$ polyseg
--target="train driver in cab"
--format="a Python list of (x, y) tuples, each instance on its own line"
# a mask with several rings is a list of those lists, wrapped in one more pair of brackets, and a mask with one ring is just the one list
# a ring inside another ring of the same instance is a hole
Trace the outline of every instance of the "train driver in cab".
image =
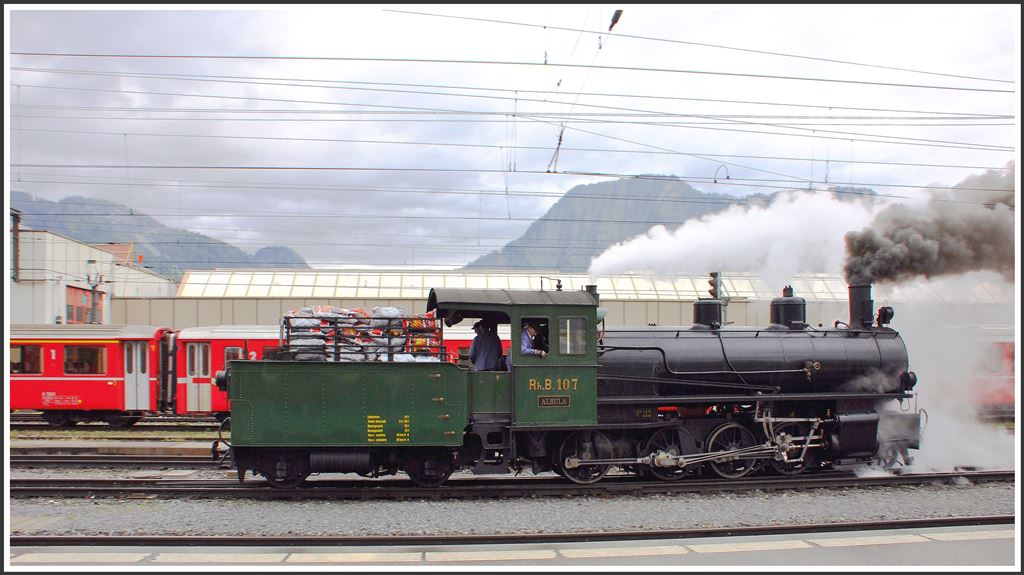
[(524, 321), (522, 325), (521, 340), (521, 353), (529, 355), (537, 355), (544, 359), (548, 353), (542, 349), (535, 348), (534, 342), (538, 334), (538, 328), (534, 322)]

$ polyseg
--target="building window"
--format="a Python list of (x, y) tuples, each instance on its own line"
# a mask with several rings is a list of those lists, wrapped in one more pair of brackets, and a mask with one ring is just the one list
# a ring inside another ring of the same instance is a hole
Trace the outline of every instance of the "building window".
[(588, 327), (588, 322), (586, 318), (580, 317), (572, 317), (568, 318), (560, 318), (559, 325), (559, 350), (561, 354), (568, 355), (584, 355), (587, 353)]
[(10, 374), (42, 374), (41, 346), (35, 345), (12, 345), (10, 348)]
[(107, 372), (106, 357), (106, 348), (102, 346), (72, 345), (66, 345), (64, 348), (64, 371), (68, 374), (103, 374)]
[(103, 297), (101, 292), (93, 292), (89, 290), (71, 286), (67, 286), (66, 323), (73, 324), (90, 323), (93, 303), (92, 300), (94, 293), (96, 300), (96, 307), (95, 312), (96, 314), (95, 323), (102, 323), (103, 313)]

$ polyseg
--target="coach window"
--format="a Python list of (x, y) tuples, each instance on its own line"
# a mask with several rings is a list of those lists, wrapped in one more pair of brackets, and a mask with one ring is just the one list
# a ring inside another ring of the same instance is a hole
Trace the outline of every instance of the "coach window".
[(243, 348), (239, 347), (225, 347), (225, 358), (224, 365), (227, 366), (229, 361), (235, 359), (244, 359), (244, 352)]
[(10, 374), (42, 374), (41, 350), (41, 346), (33, 345), (14, 345), (10, 347)]
[(148, 345), (144, 342), (140, 341), (137, 345), (138, 352), (138, 369), (139, 373), (146, 374), (148, 371), (147, 367), (148, 359)]
[(107, 372), (106, 359), (106, 349), (101, 346), (90, 346), (66, 345), (64, 348), (64, 357), (65, 373), (72, 374), (102, 374)]
[(565, 355), (585, 355), (587, 352), (588, 324), (587, 318), (583, 317), (564, 317), (559, 319), (559, 353)]

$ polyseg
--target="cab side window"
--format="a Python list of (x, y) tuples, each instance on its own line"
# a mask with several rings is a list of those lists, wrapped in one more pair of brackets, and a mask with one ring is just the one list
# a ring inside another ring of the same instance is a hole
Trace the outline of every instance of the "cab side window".
[(563, 355), (585, 355), (587, 352), (588, 330), (588, 320), (584, 317), (564, 317), (559, 319), (559, 353)]
[[(522, 325), (521, 338), (522, 342), (521, 349), (529, 347), (529, 349), (538, 350), (548, 353), (550, 352), (549, 341), (548, 342), (550, 320), (546, 317), (522, 317)], [(532, 329), (528, 331), (526, 326), (530, 326)]]

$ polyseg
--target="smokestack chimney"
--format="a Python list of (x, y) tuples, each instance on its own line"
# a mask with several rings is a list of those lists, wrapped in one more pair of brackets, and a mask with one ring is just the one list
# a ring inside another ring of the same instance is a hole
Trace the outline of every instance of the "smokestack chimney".
[(870, 329), (873, 321), (873, 302), (871, 292), (873, 286), (869, 285), (852, 285), (848, 286), (849, 298), (850, 320), (849, 324), (852, 329)]

